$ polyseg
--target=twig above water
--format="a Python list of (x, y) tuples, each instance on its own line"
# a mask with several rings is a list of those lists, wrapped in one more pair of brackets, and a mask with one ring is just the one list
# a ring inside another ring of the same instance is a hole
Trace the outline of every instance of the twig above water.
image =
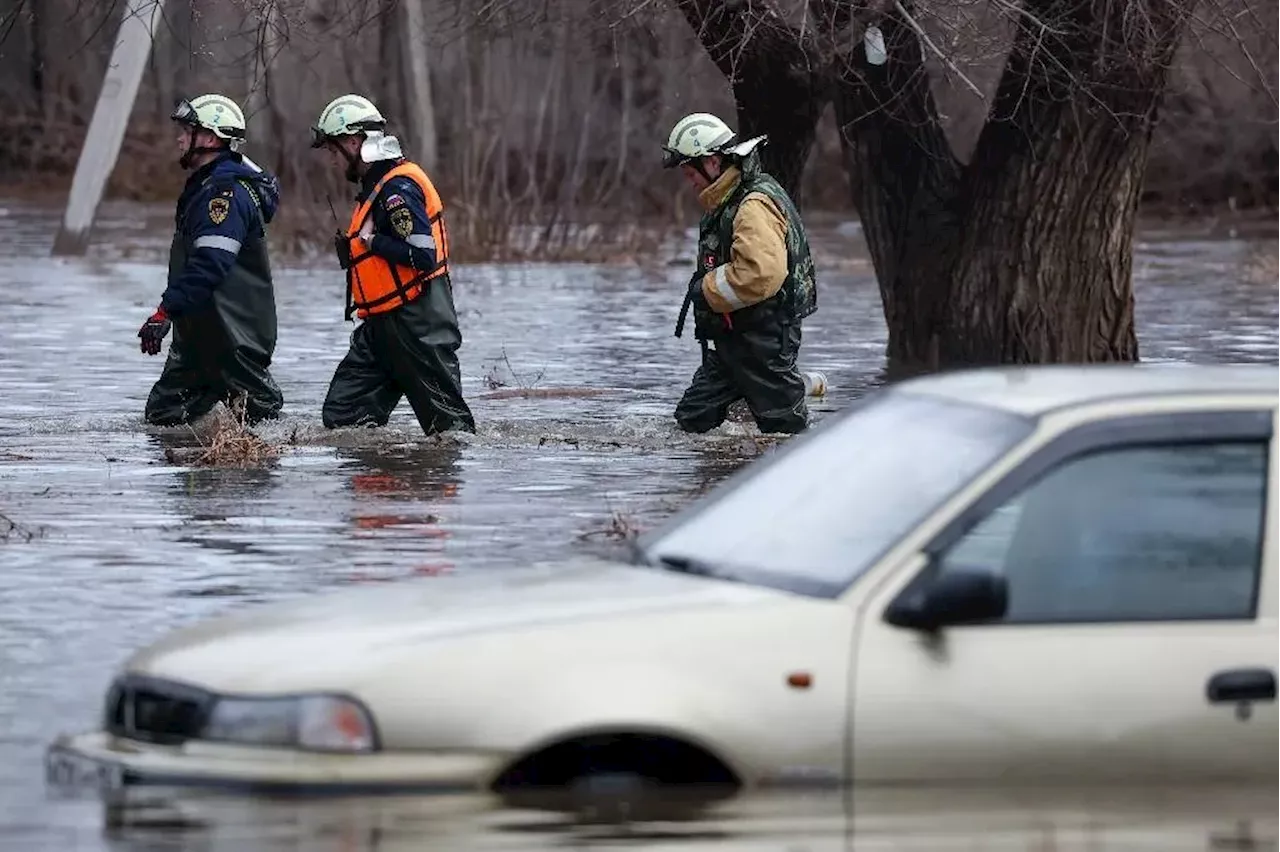
[(0, 512), (0, 541), (8, 541), (13, 540), (30, 541), (43, 535), (43, 529), (32, 529)]

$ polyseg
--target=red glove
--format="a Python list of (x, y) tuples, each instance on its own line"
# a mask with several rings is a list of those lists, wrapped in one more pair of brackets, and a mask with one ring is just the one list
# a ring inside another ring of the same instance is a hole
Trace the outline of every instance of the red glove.
[(137, 334), (141, 341), (140, 349), (144, 354), (154, 355), (160, 353), (162, 340), (169, 332), (171, 323), (166, 313), (162, 307), (158, 307), (142, 326)]

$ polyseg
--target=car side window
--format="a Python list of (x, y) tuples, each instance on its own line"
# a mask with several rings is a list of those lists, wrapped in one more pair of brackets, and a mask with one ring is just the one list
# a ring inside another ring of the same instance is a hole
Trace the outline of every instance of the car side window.
[(1153, 620), (1241, 619), (1254, 617), (1264, 531), (1268, 450), (1266, 441), (1133, 446), (1093, 452), (1066, 460), (991, 513), (938, 558), (939, 570), (991, 571), (1005, 575), (1008, 585), (1007, 623), (1148, 621)]

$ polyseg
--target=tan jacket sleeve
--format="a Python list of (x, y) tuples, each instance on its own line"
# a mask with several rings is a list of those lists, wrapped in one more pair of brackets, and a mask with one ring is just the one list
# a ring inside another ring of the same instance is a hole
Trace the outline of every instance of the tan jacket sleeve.
[(729, 262), (708, 272), (703, 279), (702, 288), (711, 309), (719, 313), (728, 313), (761, 302), (778, 292), (787, 276), (786, 220), (776, 205), (763, 193), (751, 193), (742, 202), (734, 219), (733, 238)]

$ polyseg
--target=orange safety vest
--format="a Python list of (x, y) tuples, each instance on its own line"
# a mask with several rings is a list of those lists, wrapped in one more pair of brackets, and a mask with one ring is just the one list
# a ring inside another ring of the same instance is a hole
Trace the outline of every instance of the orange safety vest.
[[(443, 206), (439, 195), (424, 171), (416, 164), (406, 161), (394, 167), (378, 182), (365, 201), (357, 205), (352, 215), (347, 233), (352, 263), (347, 270), (347, 319), (354, 312), (361, 318), (399, 308), (419, 297), (423, 284), (448, 272), (448, 238), (443, 219)], [(428, 270), (418, 270), (411, 267), (394, 264), (372, 253), (360, 234), (372, 234), (372, 207), (384, 185), (397, 175), (411, 178), (423, 192), (431, 235), (435, 245), (436, 265)]]

